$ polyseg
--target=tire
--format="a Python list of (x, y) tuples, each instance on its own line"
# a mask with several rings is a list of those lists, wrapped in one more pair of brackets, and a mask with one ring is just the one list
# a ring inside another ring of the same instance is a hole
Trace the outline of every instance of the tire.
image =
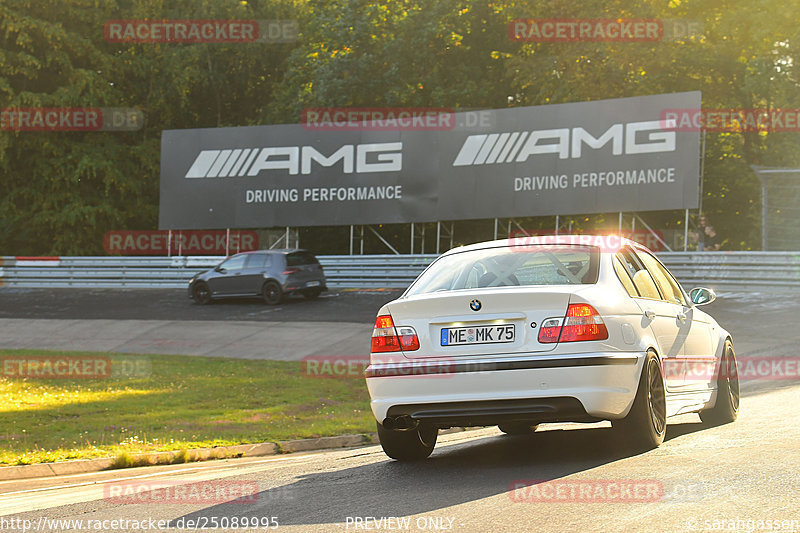
[(740, 405), (740, 391), (737, 366), (734, 352), (731, 341), (726, 340), (717, 380), (717, 395), (715, 404), (712, 408), (699, 411), (700, 419), (707, 425), (719, 425), (732, 422), (737, 419)]
[(624, 419), (612, 420), (612, 426), (621, 440), (626, 444), (636, 449), (648, 450), (657, 447), (663, 442), (666, 432), (666, 405), (664, 380), (660, 362), (654, 352), (648, 351), (642, 371), (634, 401), (629, 413)]
[(434, 427), (419, 425), (415, 429), (402, 431), (388, 430), (377, 422), (377, 430), (381, 446), (388, 457), (400, 461), (416, 461), (426, 459), (432, 452), (437, 441), (438, 429)]
[(534, 433), (538, 425), (533, 425), (524, 423), (516, 422), (510, 422), (512, 423), (502, 424), (498, 425), (498, 428), (504, 433), (510, 435), (528, 435)]
[(192, 288), (192, 295), (193, 299), (197, 304), (204, 305), (211, 303), (211, 293), (207, 284), (201, 281), (194, 284)]
[(276, 282), (272, 281), (268, 281), (263, 285), (262, 290), (262, 296), (267, 305), (276, 305), (280, 303), (283, 299), (283, 295), (282, 291), (280, 287)]
[(303, 292), (303, 294), (304, 298), (308, 300), (314, 300), (318, 298), (322, 292), (321, 289), (310, 289)]

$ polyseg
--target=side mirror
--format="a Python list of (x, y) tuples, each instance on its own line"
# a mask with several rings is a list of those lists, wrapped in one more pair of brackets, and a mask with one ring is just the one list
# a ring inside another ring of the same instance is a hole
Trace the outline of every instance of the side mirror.
[(712, 302), (716, 299), (716, 293), (712, 289), (701, 287), (691, 289), (690, 294), (690, 298), (692, 302), (696, 305), (704, 305), (708, 304)]
[(215, 271), (219, 273), (225, 273), (226, 271), (226, 269), (225, 268), (221, 266), (218, 266), (214, 268), (214, 272)]

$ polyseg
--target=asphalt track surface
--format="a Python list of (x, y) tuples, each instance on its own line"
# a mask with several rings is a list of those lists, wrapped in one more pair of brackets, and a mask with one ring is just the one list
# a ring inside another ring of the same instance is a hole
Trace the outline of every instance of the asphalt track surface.
[[(735, 423), (717, 427), (705, 426), (694, 413), (671, 419), (666, 441), (660, 448), (643, 453), (628, 451), (605, 423), (546, 425), (529, 437), (507, 437), (494, 428), (444, 435), (430, 459), (419, 463), (404, 464), (388, 460), (378, 446), (315, 453), (144, 468), (33, 480), (0, 482), (0, 531), (97, 531), (98, 523), (103, 531), (155, 531), (158, 519), (175, 531), (269, 531), (273, 529), (230, 527), (232, 520), (275, 518), (279, 531), (608, 531), (677, 532), (694, 531), (800, 531), (800, 424), (796, 421), (800, 395), (800, 379), (796, 376), (782, 379), (756, 378), (743, 382), (742, 412)], [(797, 295), (743, 293), (726, 295), (707, 308), (732, 334), (739, 359), (758, 356), (798, 360), (796, 347), (800, 341)], [(162, 493), (144, 492), (134, 501), (112, 500), (112, 490), (184, 486), (171, 494), (192, 494), (189, 487), (218, 488), (222, 482), (255, 490), (255, 496), (244, 503), (213, 496), (165, 501)], [(110, 520), (153, 521), (154, 528), (136, 528)], [(235, 322), (205, 322), (220, 328)], [(51, 520), (84, 520), (80, 523), (56, 523)], [(338, 322), (345, 329), (360, 322)]]
[(293, 297), (276, 306), (268, 306), (260, 299), (221, 300), (208, 305), (199, 305), (190, 300), (185, 290), (39, 289), (0, 288), (0, 348), (156, 354), (177, 354), (275, 360), (298, 360), (308, 356), (328, 356), (367, 357), (370, 337), (376, 314), (381, 305), (399, 296), (402, 290), (332, 290), (313, 301)]
[(267, 306), (261, 298), (219, 300), (209, 305), (197, 305), (189, 298), (185, 289), (23, 289), (0, 287), (0, 318), (107, 320), (211, 321), (308, 322), (374, 322), (378, 307), (402, 294), (401, 289), (332, 289), (324, 293), (317, 301), (307, 301), (301, 297), (290, 297), (278, 306)]

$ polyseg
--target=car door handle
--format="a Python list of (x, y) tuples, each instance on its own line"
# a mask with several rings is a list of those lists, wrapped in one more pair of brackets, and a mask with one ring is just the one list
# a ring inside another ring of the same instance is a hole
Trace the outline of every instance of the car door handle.
[(652, 320), (654, 319), (656, 315), (654, 311), (648, 309), (644, 311), (644, 315), (647, 319)]
[(681, 312), (676, 315), (676, 317), (681, 323), (685, 323), (687, 318), (687, 316), (686, 314)]

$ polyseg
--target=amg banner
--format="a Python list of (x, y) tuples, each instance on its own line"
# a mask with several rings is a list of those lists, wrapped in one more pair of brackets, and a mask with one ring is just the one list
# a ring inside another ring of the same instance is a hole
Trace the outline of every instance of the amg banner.
[(442, 114), (429, 131), (424, 128), (426, 121), (364, 119), (360, 130), (329, 116), (312, 128), (307, 125), (281, 125), (164, 131), (162, 136), (160, 229), (206, 229), (424, 222), (486, 218), (694, 208), (698, 207), (700, 131), (682, 131), (662, 113), (670, 109), (700, 109), (700, 92), (692, 92), (588, 102), (472, 112)]

